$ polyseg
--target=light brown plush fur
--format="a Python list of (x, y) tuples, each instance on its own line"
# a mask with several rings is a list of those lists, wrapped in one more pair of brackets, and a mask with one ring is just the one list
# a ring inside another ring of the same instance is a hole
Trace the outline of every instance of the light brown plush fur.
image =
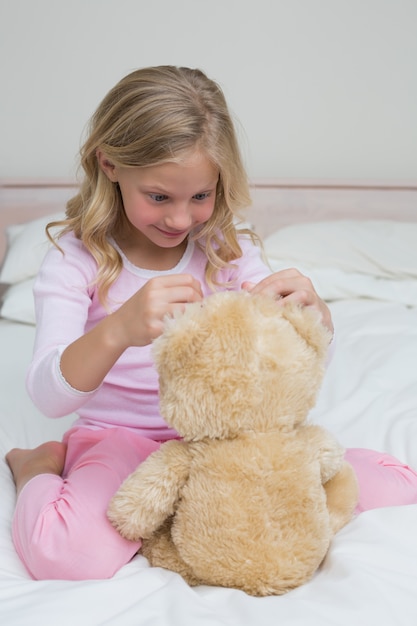
[(322, 380), (330, 336), (313, 310), (292, 305), (280, 306), (269, 297), (228, 292), (210, 296), (202, 305), (191, 305), (184, 314), (168, 322), (163, 335), (154, 342), (154, 354), (160, 378), (160, 407), (165, 420), (181, 434), (184, 440), (166, 442), (126, 480), (110, 503), (108, 518), (125, 538), (134, 540), (144, 538), (142, 550), (151, 564), (179, 572), (191, 585), (204, 584), (239, 588), (253, 595), (281, 594), (309, 580), (322, 562), (334, 534), (351, 519), (357, 500), (357, 483), (352, 469), (344, 460), (344, 450), (326, 430), (305, 421), (313, 405)]

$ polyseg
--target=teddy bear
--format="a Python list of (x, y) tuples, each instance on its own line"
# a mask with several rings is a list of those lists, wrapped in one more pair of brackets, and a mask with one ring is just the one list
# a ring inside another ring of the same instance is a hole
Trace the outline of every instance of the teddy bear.
[(188, 305), (184, 312), (166, 320), (163, 334), (153, 342), (153, 354), (159, 376), (161, 413), (166, 423), (177, 431), (180, 438), (163, 443), (126, 479), (110, 502), (107, 517), (124, 538), (142, 542), (141, 551), (151, 565), (178, 572), (191, 585), (211, 585), (236, 588), (256, 596), (283, 594), (311, 579), (325, 557), (334, 534), (352, 519), (358, 496), (357, 481), (352, 468), (344, 459), (344, 449), (324, 427), (309, 422), (309, 412), (315, 404), (325, 371), (330, 335), (312, 308), (280, 303), (269, 296), (227, 291), (210, 295), (202, 302)]

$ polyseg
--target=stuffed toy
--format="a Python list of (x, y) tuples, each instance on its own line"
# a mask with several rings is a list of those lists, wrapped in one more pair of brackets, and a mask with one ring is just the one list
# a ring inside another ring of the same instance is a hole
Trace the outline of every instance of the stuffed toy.
[(160, 409), (165, 421), (179, 433), (181, 439), (165, 442), (127, 478), (111, 501), (108, 512), (110, 521), (126, 539), (142, 541), (142, 552), (152, 565), (179, 572), (190, 585), (203, 584), (237, 588), (256, 596), (282, 594), (309, 580), (323, 561), (333, 535), (351, 519), (357, 502), (357, 482), (352, 468), (344, 460), (344, 451), (331, 434), (321, 427), (308, 423), (308, 413), (314, 405), (324, 373), (330, 337), (314, 309), (288, 304), (280, 305), (270, 297), (241, 292), (215, 293), (199, 304), (188, 305), (184, 313), (167, 320), (164, 332), (154, 343), (153, 352), (160, 382)]

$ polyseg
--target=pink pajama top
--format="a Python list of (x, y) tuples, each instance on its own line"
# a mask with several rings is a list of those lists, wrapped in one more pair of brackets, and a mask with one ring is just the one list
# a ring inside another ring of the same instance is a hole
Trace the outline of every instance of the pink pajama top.
[[(73, 234), (65, 234), (58, 243), (65, 254), (53, 247), (48, 251), (36, 280), (34, 289), (37, 329), (33, 358), (27, 374), (27, 389), (35, 405), (48, 417), (60, 417), (75, 412), (78, 416), (75, 425), (91, 428), (125, 427), (152, 439), (163, 441), (176, 436), (176, 432), (168, 427), (159, 413), (158, 392), (158, 378), (151, 354), (151, 346), (127, 348), (95, 391), (81, 392), (71, 387), (62, 376), (60, 369), (60, 358), (64, 349), (109, 314), (100, 303), (94, 282), (97, 272), (97, 264), (85, 247)], [(204, 296), (211, 292), (204, 277), (206, 257), (203, 251), (190, 240), (186, 250), (177, 266), (165, 272), (156, 272), (135, 267), (122, 253), (123, 269), (108, 293), (110, 312), (114, 311), (155, 275), (189, 273), (200, 281)], [(240, 242), (243, 254), (228, 268), (219, 273), (219, 282), (233, 281), (231, 288), (238, 290), (245, 279), (256, 283), (272, 272), (262, 260), (260, 248), (253, 244), (249, 237), (241, 235)]]

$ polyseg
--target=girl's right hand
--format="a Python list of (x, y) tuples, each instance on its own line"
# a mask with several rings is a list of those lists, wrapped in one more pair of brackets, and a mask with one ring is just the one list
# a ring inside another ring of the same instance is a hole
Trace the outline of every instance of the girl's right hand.
[(160, 276), (151, 279), (116, 311), (106, 317), (88, 332), (69, 345), (62, 354), (60, 364), (62, 375), (73, 388), (85, 392), (93, 391), (100, 385), (111, 368), (124, 351), (131, 346), (146, 346), (162, 333), (164, 316), (173, 314), (175, 310), (183, 310), (187, 303), (202, 301), (203, 297), (200, 283), (189, 274), (178, 275)]
[(151, 279), (116, 311), (112, 316), (113, 322), (117, 322), (117, 327), (121, 333), (121, 339), (124, 343), (126, 348), (132, 346), (142, 346), (147, 345), (161, 334), (163, 330), (163, 320), (166, 315), (171, 315), (177, 310), (183, 311), (187, 303), (198, 302), (202, 301), (203, 295), (200, 283), (191, 274), (176, 274), (178, 275), (159, 276)]

